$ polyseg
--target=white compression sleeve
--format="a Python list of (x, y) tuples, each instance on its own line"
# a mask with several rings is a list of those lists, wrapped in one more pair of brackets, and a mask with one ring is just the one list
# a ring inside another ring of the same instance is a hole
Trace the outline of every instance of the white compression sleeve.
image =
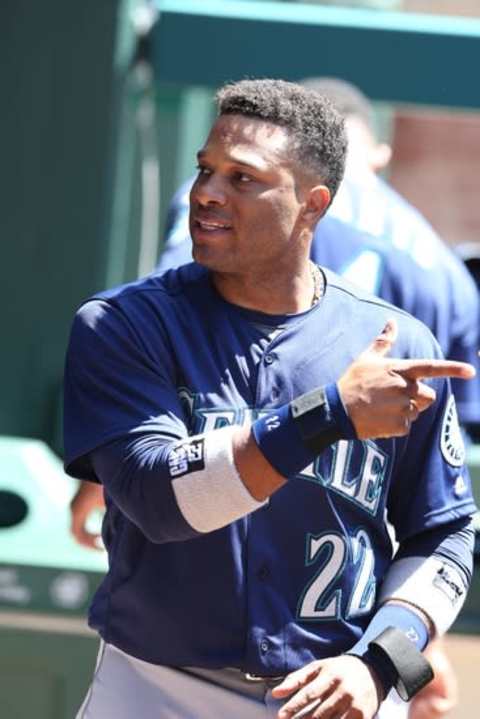
[(446, 561), (442, 557), (434, 555), (429, 557), (408, 557), (394, 561), (388, 571), (383, 582), (379, 597), (380, 604), (393, 599), (402, 600), (422, 610), (433, 622), (437, 635), (444, 634), (453, 623), (457, 616), (465, 600), (468, 588), (460, 570), (451, 562)]
[(192, 528), (201, 533), (207, 533), (223, 527), (263, 506), (266, 503), (255, 500), (246, 488), (240, 477), (233, 460), (232, 438), (235, 431), (235, 426), (228, 426), (200, 435), (196, 435), (176, 445), (169, 456), (169, 465), (173, 491), (180, 511)]

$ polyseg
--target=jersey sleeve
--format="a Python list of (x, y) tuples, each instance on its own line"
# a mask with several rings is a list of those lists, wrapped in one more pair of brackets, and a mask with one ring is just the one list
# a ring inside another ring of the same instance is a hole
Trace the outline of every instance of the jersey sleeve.
[[(388, 501), (388, 516), (395, 529), (397, 538), (400, 542), (422, 532), (473, 514), (476, 510), (468, 470), (465, 464), (465, 449), (449, 378), (440, 378), (433, 380), (423, 380), (431, 385), (436, 393), (436, 400), (412, 425), (408, 438), (396, 440), (398, 454)], [(441, 351), (435, 344), (432, 348), (434, 356), (441, 357)], [(428, 356), (426, 345), (417, 356)]]
[(121, 512), (153, 542), (181, 541), (199, 536), (182, 515), (174, 496), (169, 468), (169, 456), (174, 444), (188, 436), (182, 405), (176, 391), (175, 363), (166, 338), (162, 336), (159, 322), (147, 334), (140, 326), (148, 321), (142, 309), (125, 315), (120, 308), (102, 300), (87, 302), (75, 317), (67, 354), (65, 375), (64, 418), (65, 468), (74, 477), (101, 482)]
[(64, 391), (64, 437), (66, 470), (75, 477), (95, 479), (88, 455), (93, 449), (123, 437), (152, 432), (165, 442), (185, 437), (187, 433), (183, 420), (182, 406), (175, 388), (175, 366), (166, 337), (162, 339), (159, 323), (155, 328), (155, 339), (150, 346), (134, 320), (140, 320), (141, 312), (127, 316), (120, 308), (105, 300), (91, 300), (81, 307), (74, 320), (66, 360)]

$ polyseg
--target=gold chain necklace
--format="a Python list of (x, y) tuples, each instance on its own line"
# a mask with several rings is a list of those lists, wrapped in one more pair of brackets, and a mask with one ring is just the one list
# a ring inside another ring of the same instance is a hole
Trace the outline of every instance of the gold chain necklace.
[(314, 287), (312, 300), (311, 305), (312, 307), (323, 297), (325, 289), (325, 283), (323, 274), (315, 263), (310, 260), (309, 265)]

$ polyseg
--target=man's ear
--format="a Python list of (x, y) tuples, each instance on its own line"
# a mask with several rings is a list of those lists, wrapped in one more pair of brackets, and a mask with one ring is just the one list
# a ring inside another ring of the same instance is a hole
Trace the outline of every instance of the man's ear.
[(303, 213), (306, 220), (314, 224), (323, 216), (329, 205), (331, 200), (331, 196), (329, 188), (324, 185), (317, 185), (309, 189), (305, 199), (305, 205)]
[(371, 169), (375, 172), (379, 172), (385, 168), (390, 162), (392, 154), (392, 147), (386, 143), (374, 143), (369, 150), (368, 158)]

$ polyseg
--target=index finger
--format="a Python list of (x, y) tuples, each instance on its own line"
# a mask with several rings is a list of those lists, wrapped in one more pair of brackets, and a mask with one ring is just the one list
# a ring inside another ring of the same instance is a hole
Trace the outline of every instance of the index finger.
[(292, 719), (303, 719), (316, 709), (322, 704), (322, 698), (316, 698), (296, 713), (293, 715)]
[(391, 367), (394, 371), (402, 376), (413, 380), (425, 378), (442, 377), (449, 377), (466, 380), (471, 379), (475, 376), (476, 372), (475, 367), (468, 363), (438, 359), (410, 359), (406, 360), (399, 360)]

